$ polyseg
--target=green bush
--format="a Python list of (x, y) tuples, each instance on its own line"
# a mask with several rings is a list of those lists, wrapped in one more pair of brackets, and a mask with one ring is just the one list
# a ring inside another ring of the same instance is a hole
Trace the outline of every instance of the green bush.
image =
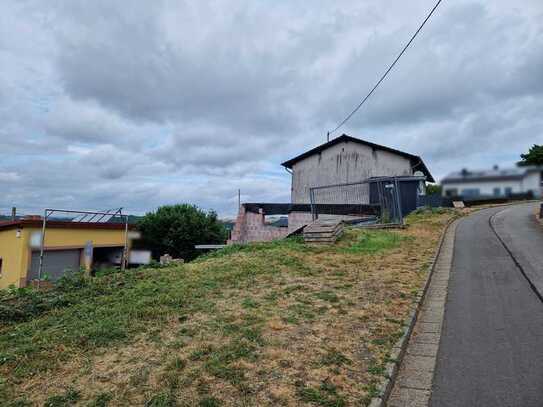
[(225, 242), (227, 235), (225, 227), (218, 219), (216, 213), (212, 211), (206, 212), (193, 205), (184, 204), (159, 207), (156, 212), (148, 213), (139, 221), (138, 226), (142, 234), (142, 243), (152, 251), (153, 257), (157, 258), (166, 253), (175, 258), (182, 258), (186, 260), (192, 260), (199, 254), (193, 247), (198, 244), (221, 244)]
[(0, 299), (0, 323), (11, 323), (24, 321), (30, 319), (54, 308), (66, 306), (72, 302), (67, 298), (52, 291), (42, 291), (36, 290), (30, 287), (25, 288), (13, 289), (6, 294), (4, 293)]

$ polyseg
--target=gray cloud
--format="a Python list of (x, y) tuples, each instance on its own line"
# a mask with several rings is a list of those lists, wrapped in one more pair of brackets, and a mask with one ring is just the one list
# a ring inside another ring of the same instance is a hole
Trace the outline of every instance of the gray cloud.
[(103, 109), (101, 106), (91, 102), (85, 102), (75, 103), (71, 100), (67, 98), (53, 102), (49, 108), (49, 114), (47, 114), (44, 125), (44, 130), (52, 137), (56, 137), (74, 142), (92, 143), (103, 142), (128, 138), (133, 136), (133, 128), (115, 114)]

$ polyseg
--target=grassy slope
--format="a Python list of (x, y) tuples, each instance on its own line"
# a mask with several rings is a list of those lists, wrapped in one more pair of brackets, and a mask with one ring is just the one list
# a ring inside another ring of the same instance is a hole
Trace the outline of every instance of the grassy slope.
[(145, 405), (154, 406), (183, 405), (309, 405), (336, 406), (365, 404), (374, 393), (392, 345), (402, 333), (402, 324), (423, 281), (443, 227), (453, 212), (411, 215), (409, 228), (401, 231), (371, 231), (349, 230), (337, 245), (330, 247), (308, 247), (296, 239), (229, 248), (193, 263), (169, 268), (140, 270), (85, 280), (74, 279), (65, 288), (44, 294), (30, 293), (0, 300), (0, 318), (19, 321), (5, 323), (0, 329), (0, 402), (9, 405)]

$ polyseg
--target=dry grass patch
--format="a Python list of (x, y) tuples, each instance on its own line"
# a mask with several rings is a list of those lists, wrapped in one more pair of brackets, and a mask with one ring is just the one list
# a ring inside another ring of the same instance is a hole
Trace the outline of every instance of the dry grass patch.
[(409, 227), (403, 230), (369, 231), (350, 229), (334, 247), (309, 247), (296, 239), (238, 247), (232, 247), (181, 267), (136, 271), (93, 279), (72, 282), (70, 291), (58, 291), (59, 304), (18, 322), (7, 323), (0, 329), (1, 393), (6, 405), (136, 405), (159, 406), (186, 405), (216, 406), (223, 405), (302, 405), (341, 406), (366, 404), (374, 394), (392, 346), (402, 333), (402, 325), (426, 277), (428, 266), (444, 226), (455, 213), (451, 211), (416, 213), (409, 218)]

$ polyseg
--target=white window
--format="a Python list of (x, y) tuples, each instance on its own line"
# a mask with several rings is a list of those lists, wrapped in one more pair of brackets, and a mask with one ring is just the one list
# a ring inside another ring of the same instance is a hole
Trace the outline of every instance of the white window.
[(458, 194), (458, 189), (456, 188), (452, 188), (450, 189), (446, 189), (445, 193), (447, 197), (456, 197)]
[(463, 189), (461, 194), (462, 194), (463, 197), (476, 197), (480, 195), (480, 191), (479, 188), (465, 188), (467, 189)]

